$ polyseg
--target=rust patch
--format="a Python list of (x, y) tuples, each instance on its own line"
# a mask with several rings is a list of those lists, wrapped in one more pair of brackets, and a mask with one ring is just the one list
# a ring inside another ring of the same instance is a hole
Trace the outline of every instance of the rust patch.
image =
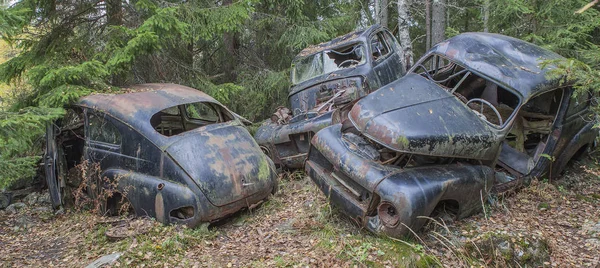
[(165, 218), (164, 203), (163, 198), (161, 193), (159, 193), (156, 195), (155, 202), (155, 209), (156, 217), (157, 221), (161, 222), (165, 222)]

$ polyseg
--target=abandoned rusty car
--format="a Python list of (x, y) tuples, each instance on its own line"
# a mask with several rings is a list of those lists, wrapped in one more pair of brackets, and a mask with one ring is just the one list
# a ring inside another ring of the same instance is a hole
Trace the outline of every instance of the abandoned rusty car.
[(493, 187), (499, 191), (522, 183), (534, 178), (542, 179), (559, 174), (570, 159), (581, 154), (594, 143), (597, 132), (592, 129), (593, 121), (589, 108), (590, 94), (575, 94), (569, 84), (546, 76), (553, 65), (544, 65), (543, 60), (561, 60), (561, 56), (532, 44), (513, 38), (495, 34), (465, 33), (438, 44), (423, 56), (404, 77), (364, 97), (336, 118), (335, 124), (318, 132), (312, 140), (305, 168), (308, 174), (326, 196), (346, 214), (370, 231), (398, 237), (417, 231), (440, 205), (454, 212), (456, 217), (461, 218), (480, 211), (483, 200)]
[(102, 187), (113, 184), (116, 192), (105, 204), (108, 211), (124, 197), (128, 200), (137, 215), (151, 216), (164, 223), (181, 223), (192, 227), (202, 222), (212, 222), (237, 211), (259, 203), (277, 189), (277, 178), (272, 161), (266, 156), (235, 114), (211, 97), (195, 89), (173, 84), (145, 84), (131, 87), (124, 94), (94, 94), (81, 99), (69, 109), (65, 117), (48, 127), (45, 167), (52, 200), (55, 207), (64, 202), (63, 187), (68, 186), (67, 171), (84, 161), (98, 163), (102, 178), (109, 180), (100, 182)]
[(291, 106), (291, 110), (285, 107), (280, 107), (271, 120), (260, 127), (255, 134), (255, 138), (262, 148), (273, 160), (276, 165), (288, 168), (302, 168), (307, 155), (310, 139), (317, 131), (331, 124), (331, 111), (351, 101), (361, 98), (372, 91), (401, 77), (405, 72), (400, 55), (401, 50), (399, 44), (388, 30), (378, 25), (374, 25), (365, 30), (356, 31), (337, 38), (325, 43), (309, 47), (300, 52), (293, 61), (291, 74), (292, 86), (289, 91), (288, 99)]

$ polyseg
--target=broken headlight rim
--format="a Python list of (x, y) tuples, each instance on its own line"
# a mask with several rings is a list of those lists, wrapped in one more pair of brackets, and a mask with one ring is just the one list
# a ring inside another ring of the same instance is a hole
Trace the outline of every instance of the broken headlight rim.
[(379, 218), (384, 225), (385, 226), (389, 228), (394, 228), (399, 225), (400, 220), (400, 216), (398, 210), (394, 205), (389, 202), (385, 201), (384, 201), (379, 204), (377, 211)]

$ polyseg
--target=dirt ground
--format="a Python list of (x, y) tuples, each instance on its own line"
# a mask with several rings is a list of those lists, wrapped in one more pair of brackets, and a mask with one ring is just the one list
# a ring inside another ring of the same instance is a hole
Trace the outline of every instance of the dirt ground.
[[(45, 207), (27, 207), (14, 214), (0, 210), (0, 266), (44, 266), (48, 267), (85, 266), (107, 254), (120, 253), (120, 257), (111, 266), (248, 267), (360, 267), (364, 266), (387, 267), (482, 267), (519, 267), (523, 266), (600, 267), (600, 170), (595, 163), (585, 163), (595, 168), (587, 169), (579, 162), (569, 169), (562, 179), (556, 182), (536, 181), (529, 187), (504, 197), (491, 199), (484, 213), (458, 221), (443, 217), (433, 221), (415, 237), (400, 241), (373, 235), (357, 227), (328, 204), (317, 188), (300, 172), (286, 174), (282, 179), (280, 191), (260, 207), (240, 213), (219, 224), (192, 229), (176, 226), (164, 226), (149, 219), (131, 220), (116, 220), (81, 212), (68, 211), (58, 215)], [(121, 224), (137, 235), (116, 241), (106, 237)]]

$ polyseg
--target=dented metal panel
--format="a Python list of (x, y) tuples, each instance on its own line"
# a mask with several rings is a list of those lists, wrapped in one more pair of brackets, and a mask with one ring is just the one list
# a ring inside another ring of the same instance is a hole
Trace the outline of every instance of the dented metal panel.
[(469, 69), (485, 75), (502, 85), (516, 90), (526, 99), (539, 92), (559, 86), (559, 80), (550, 81), (546, 77), (547, 72), (554, 67), (550, 64), (544, 68), (542, 63), (546, 60), (564, 59), (562, 56), (533, 44), (511, 37), (498, 34), (486, 33), (464, 33), (440, 43), (433, 47), (428, 53), (433, 53), (443, 55)]
[[(397, 79), (405, 74), (405, 69), (400, 58), (399, 46), (387, 29), (378, 25), (374, 25), (365, 30), (353, 32), (325, 43), (310, 47), (304, 50), (295, 58), (294, 62), (298, 61), (324, 51), (349, 46), (361, 46), (366, 53), (360, 55), (365, 61), (347, 68), (341, 68), (332, 72), (323, 74), (292, 85), (288, 96), (292, 120), (288, 122), (267, 122), (260, 127), (255, 135), (255, 139), (276, 164), (289, 168), (301, 168), (308, 152), (309, 140), (317, 131), (331, 124), (331, 112), (346, 104), (363, 97), (381, 86)], [(375, 60), (371, 40), (379, 35), (388, 33), (390, 37), (383, 42), (392, 41), (396, 44), (389, 44), (389, 53)]]
[[(68, 164), (72, 167), (82, 159), (90, 163), (99, 165), (102, 178), (109, 178), (109, 184), (117, 183), (116, 191), (129, 201), (138, 215), (151, 216), (164, 223), (181, 223), (192, 227), (204, 222), (211, 222), (227, 216), (235, 212), (261, 202), (277, 189), (277, 176), (273, 162), (265, 155), (247, 130), (242, 126), (241, 119), (206, 94), (191, 88), (170, 84), (146, 84), (132, 87), (122, 94), (96, 94), (84, 98), (73, 107), (81, 111), (82, 125), (76, 130), (80, 135), (67, 135), (74, 129), (66, 129), (55, 137), (62, 147), (69, 146), (67, 157), (72, 162), (64, 163), (64, 156), (50, 142), (46, 154), (55, 158), (47, 163), (58, 166)], [(184, 106), (190, 103), (210, 103), (220, 119), (214, 122), (191, 118)], [(158, 113), (160, 120), (171, 120), (175, 115), (182, 128), (182, 132), (168, 135), (160, 133), (150, 121)], [(119, 137), (111, 140), (96, 140), (92, 134), (98, 132), (112, 133), (111, 137)], [(60, 180), (61, 174), (47, 174), (47, 180)], [(174, 107), (179, 113), (162, 113), (165, 109)], [(76, 138), (67, 144), (65, 138)], [(215, 107), (221, 108), (218, 113)]]
[[(490, 191), (503, 191), (516, 187), (532, 178), (541, 178), (561, 172), (569, 161), (594, 145), (598, 132), (591, 129), (594, 123), (589, 107), (590, 99), (580, 104), (571, 101), (573, 89), (554, 80), (544, 78), (551, 66), (542, 69), (539, 64), (545, 59), (561, 59), (558, 55), (523, 41), (495, 34), (468, 33), (456, 36), (435, 46), (403, 77), (357, 101), (352, 107), (337, 110), (335, 124), (319, 131), (312, 140), (305, 168), (306, 172), (331, 202), (362, 226), (373, 232), (399, 237), (414, 233), (422, 226), (438, 205), (448, 205), (456, 209), (457, 218), (466, 217), (481, 210), (482, 201)], [(483, 108), (469, 105), (471, 99), (484, 103), (501, 118), (500, 108), (505, 113), (505, 120), (495, 123), (489, 120)], [(431, 69), (422, 65), (433, 57)], [(532, 127), (532, 121), (544, 127)], [(555, 162), (541, 155), (552, 156)]]
[(254, 194), (264, 189), (270, 189), (273, 179), (268, 161), (257, 145), (241, 126), (236, 126), (225, 124), (219, 125), (210, 125), (196, 131), (185, 133), (183, 137), (167, 147), (165, 151), (180, 166), (185, 170), (214, 206), (222, 206), (242, 199), (246, 196)]
[(497, 130), (477, 117), (468, 107), (451, 94), (434, 83), (416, 74), (409, 74), (403, 78), (374, 92), (356, 103), (349, 114), (349, 118), (361, 133), (387, 147), (400, 152), (428, 155), (492, 160), (496, 157), (501, 138)]

